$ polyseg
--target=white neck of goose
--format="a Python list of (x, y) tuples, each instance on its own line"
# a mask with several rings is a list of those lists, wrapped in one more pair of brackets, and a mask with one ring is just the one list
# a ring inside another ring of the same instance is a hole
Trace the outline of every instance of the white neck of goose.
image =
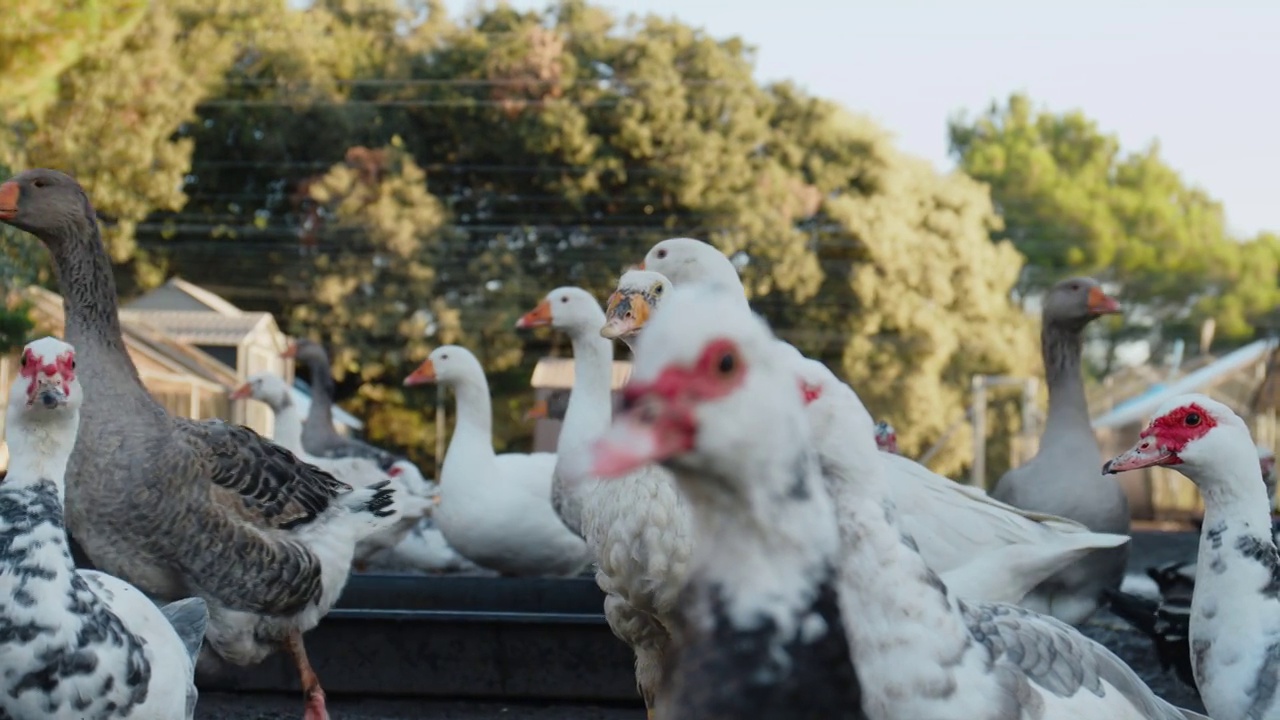
[(456, 422), (455, 433), (465, 430), (492, 438), (492, 408), (487, 381), (481, 368), (467, 368), (456, 377), (444, 382), (454, 391), (456, 402)]
[(7, 412), (5, 438), (10, 456), (4, 486), (21, 487), (43, 481), (53, 481), (61, 500), (65, 493), (65, 477), (66, 467), (75, 444), (79, 422), (79, 410), (37, 411), (26, 411), (14, 405), (10, 405)]
[(302, 438), (303, 426), (302, 418), (297, 408), (289, 394), (285, 392), (282, 396), (275, 396), (263, 400), (273, 409), (274, 419), (273, 441), (297, 455), (303, 452)]
[(587, 323), (579, 323), (567, 329), (572, 346), (574, 358), (574, 380), (561, 430), (558, 452), (585, 453), (591, 444), (607, 430), (612, 414), (612, 373), (613, 343), (599, 334), (598, 328), (605, 324), (605, 314), (601, 311)]

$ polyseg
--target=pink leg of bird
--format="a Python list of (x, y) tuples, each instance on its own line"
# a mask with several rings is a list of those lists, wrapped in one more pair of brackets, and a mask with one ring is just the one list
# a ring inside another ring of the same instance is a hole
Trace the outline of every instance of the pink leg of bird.
[(320, 684), (318, 677), (311, 666), (299, 631), (294, 630), (289, 635), (286, 645), (287, 650), (294, 660), (298, 668), (305, 701), (305, 710), (303, 720), (330, 720), (325, 703), (325, 694)]

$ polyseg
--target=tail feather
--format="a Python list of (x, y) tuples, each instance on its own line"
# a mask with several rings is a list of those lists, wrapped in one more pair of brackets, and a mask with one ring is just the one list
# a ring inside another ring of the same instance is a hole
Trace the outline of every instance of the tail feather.
[(361, 488), (342, 496), (343, 503), (350, 511), (358, 513), (370, 513), (377, 517), (389, 517), (397, 512), (393, 507), (395, 500), (395, 489), (391, 487), (391, 480), (387, 479), (369, 486)]
[(194, 664), (200, 652), (209, 617), (207, 603), (202, 597), (191, 597), (164, 605), (159, 609), (174, 628), (183, 643), (188, 655)]

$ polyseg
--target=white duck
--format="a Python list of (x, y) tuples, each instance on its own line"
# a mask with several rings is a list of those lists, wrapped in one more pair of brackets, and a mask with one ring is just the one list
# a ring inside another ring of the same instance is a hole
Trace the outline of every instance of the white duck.
[(1217, 720), (1274, 720), (1280, 717), (1280, 701), (1276, 691), (1280, 684), (1280, 557), (1273, 537), (1269, 508), (1256, 450), (1245, 422), (1228, 407), (1205, 396), (1192, 394), (1173, 398), (1161, 406), (1135, 446), (1104, 464), (1103, 473), (1115, 473), (1153, 466), (1169, 466), (1192, 480), (1199, 488), (1206, 508), (1196, 567), (1213, 576), (1195, 584), (1191, 606), (1189, 636), (1194, 677), (1208, 713)]
[[(992, 499), (982, 490), (958, 484), (933, 472), (913, 460), (891, 453), (878, 453), (864, 460), (883, 466), (893, 479), (891, 489), (900, 507), (908, 511), (901, 519), (918, 542), (930, 568), (947, 575), (962, 596), (973, 601), (1022, 602), (1039, 582), (1094, 551), (1125, 544), (1128, 536), (1093, 533), (1079, 523), (1048, 515), (1024, 511)], [(610, 302), (605, 334), (627, 339), (642, 333), (646, 321), (671, 284), (658, 272), (647, 270), (626, 272)], [(707, 286), (727, 288), (727, 300), (748, 308), (740, 283), (734, 286), (736, 272), (723, 254), (711, 246), (693, 240), (680, 239), (661, 242), (644, 261), (647, 267), (669, 264), (691, 277), (699, 277), (697, 266), (720, 268), (704, 274), (715, 279)], [(850, 394), (861, 411), (852, 420), (858, 432), (874, 438), (874, 423), (854, 392), (822, 364), (804, 357), (791, 345), (778, 340), (779, 349), (795, 361), (801, 394), (810, 402), (820, 397), (823, 386)]]
[(657, 465), (647, 466), (618, 479), (600, 482), (585, 470), (592, 445), (608, 428), (612, 415), (612, 343), (600, 336), (606, 317), (598, 302), (586, 291), (572, 286), (553, 289), (535, 308), (521, 318), (516, 327), (527, 328), (548, 325), (569, 335), (574, 353), (574, 382), (559, 439), (558, 458), (552, 493), (562, 517), (584, 537), (597, 563), (596, 582), (606, 594), (604, 611), (612, 631), (635, 651), (637, 686), (651, 714), (662, 692), (664, 668), (671, 648), (671, 630), (678, 604), (678, 594), (687, 573), (691, 550), (690, 514), (668, 471)]
[(659, 699), (658, 716), (672, 720), (782, 720), (859, 720), (868, 717), (862, 710), (860, 674), (852, 666), (836, 592), (835, 562), (841, 547), (831, 500), (825, 493), (817, 455), (813, 450), (792, 373), (766, 329), (741, 308), (708, 301), (703, 288), (674, 291), (655, 314), (639, 341), (622, 411), (596, 447), (593, 474), (604, 478), (628, 476), (651, 462), (661, 462), (673, 471), (693, 516), (694, 556), (683, 588), (669, 690)]
[(198, 694), (192, 676), (209, 615), (204, 599), (190, 598), (159, 607), (132, 585), (102, 572), (76, 569), (71, 558), (64, 524), (65, 470), (77, 436), (82, 393), (76, 374), (75, 350), (68, 344), (48, 336), (25, 345), (20, 360), (20, 372), (10, 389), (6, 418), (6, 439), (11, 454), (6, 478), (0, 486), (0, 625), (7, 629), (0, 636), (0, 717), (64, 719), (130, 717), (193, 719)]
[[(779, 675), (761, 672), (757, 653), (807, 668), (804, 639), (816, 637), (822, 644), (833, 622), (843, 625), (861, 691), (860, 708), (873, 720), (967, 720), (973, 717), (1134, 720), (1203, 718), (1160, 701), (1122, 661), (1066, 624), (1007, 604), (969, 604), (952, 596), (896, 525), (896, 510), (876, 473), (858, 472), (866, 457), (878, 455), (873, 434), (846, 425), (858, 409), (833, 403), (827, 415), (776, 425), (772, 417), (794, 410), (792, 355), (773, 342), (762, 321), (719, 289), (676, 289), (656, 313), (640, 343), (635, 376), (644, 385), (627, 391), (628, 421), (604, 446), (599, 469), (615, 472), (646, 460), (665, 459), (676, 469), (683, 489), (695, 503), (719, 506), (716, 524), (699, 527), (699, 543), (718, 547), (717, 537), (773, 530), (754, 546), (738, 541), (713, 571), (696, 568), (714, 578), (707, 600), (690, 608), (692, 630), (708, 633), (766, 622), (765, 643), (718, 641), (700, 651), (695, 668), (731, 667), (745, 654), (747, 675), (733, 685), (718, 678), (691, 677), (691, 697), (745, 694)], [(833, 683), (810, 679), (848, 662), (831, 653), (822, 667), (813, 669), (799, 699), (774, 686), (770, 691), (797, 706), (832, 696)], [(828, 481), (848, 486), (832, 505), (811, 500), (825, 491), (807, 469), (818, 454)], [(832, 561), (838, 562), (838, 613), (810, 603), (820, 597)], [(771, 591), (772, 608), (749, 602), (744, 587)], [(788, 470), (773, 484), (757, 480), (766, 468)], [(725, 490), (745, 475), (752, 480), (735, 498)], [(649, 355), (672, 358), (659, 372), (648, 368)], [(834, 524), (840, 534), (838, 559), (835, 540), (825, 537)], [(838, 710), (829, 704), (813, 717), (832, 717)], [(766, 573), (752, 565), (773, 556)], [(700, 484), (684, 479), (695, 472), (707, 479)], [(790, 428), (812, 428), (812, 440)], [(772, 695), (750, 697), (761, 707)], [(752, 418), (770, 419), (763, 431)], [(818, 451), (796, 451), (813, 442)], [(753, 452), (766, 443), (772, 452)], [(790, 562), (777, 561), (789, 550)], [(737, 711), (731, 717), (754, 717)]]
[(281, 376), (267, 371), (250, 375), (246, 382), (230, 393), (230, 400), (251, 399), (264, 403), (273, 410), (275, 421), (272, 440), (303, 462), (313, 465), (356, 488), (369, 488), (381, 482), (396, 492), (397, 520), (394, 524), (363, 539), (357, 544), (353, 559), (357, 566), (363, 566), (377, 552), (394, 547), (407, 537), (411, 529), (430, 513), (436, 503), (436, 497), (424, 497), (409, 491), (407, 485), (398, 478), (403, 472), (398, 470), (395, 476), (381, 470), (374, 459), (356, 456), (318, 457), (304, 451), (302, 440), (303, 423), (301, 415), (293, 402), (289, 387)]
[(454, 344), (438, 347), (403, 383), (407, 386), (436, 382), (453, 388), (456, 399), (456, 422), (440, 475), (441, 501), (434, 518), (448, 543), (463, 556), (481, 566), (509, 576), (552, 575), (562, 576), (580, 573), (589, 562), (589, 552), (583, 540), (566, 527), (551, 505), (551, 483), (556, 461), (555, 453), (495, 454), (492, 444), (492, 411), (488, 386), (483, 367), (470, 351)]

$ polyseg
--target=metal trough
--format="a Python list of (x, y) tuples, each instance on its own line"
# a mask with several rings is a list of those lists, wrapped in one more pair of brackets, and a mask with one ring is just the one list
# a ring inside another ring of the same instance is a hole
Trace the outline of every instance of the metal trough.
[[(335, 608), (306, 638), (309, 657), (327, 692), (334, 694), (409, 695), (436, 697), (638, 703), (631, 650), (611, 633), (602, 613), (603, 595), (592, 578), (524, 579), (491, 577), (354, 574)], [(297, 672), (286, 655), (278, 652), (260, 665), (248, 668), (231, 668), (197, 678), (201, 690), (299, 692)]]

